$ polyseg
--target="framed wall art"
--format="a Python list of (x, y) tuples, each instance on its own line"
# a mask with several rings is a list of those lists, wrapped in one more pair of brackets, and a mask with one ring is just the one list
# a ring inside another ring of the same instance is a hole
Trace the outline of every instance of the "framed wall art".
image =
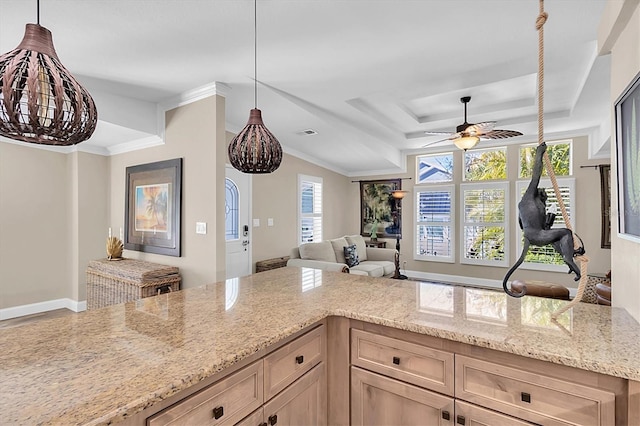
[(125, 227), (124, 244), (125, 249), (179, 257), (181, 253), (180, 237), (181, 233), (181, 198), (182, 158), (178, 158), (159, 162), (127, 167), (126, 172)]
[(618, 230), (620, 237), (640, 243), (640, 73), (638, 73), (615, 103), (617, 171), (618, 205)]
[(395, 190), (401, 190), (401, 179), (389, 179), (387, 180), (382, 180), (360, 181), (361, 215), (361, 235), (370, 237), (374, 226), (377, 237), (382, 238), (394, 238), (400, 234), (400, 216), (401, 212), (397, 207), (396, 201), (390, 194)]
[(611, 210), (610, 179), (610, 165), (599, 165), (601, 189), (601, 248), (611, 249), (611, 227), (610, 214)]

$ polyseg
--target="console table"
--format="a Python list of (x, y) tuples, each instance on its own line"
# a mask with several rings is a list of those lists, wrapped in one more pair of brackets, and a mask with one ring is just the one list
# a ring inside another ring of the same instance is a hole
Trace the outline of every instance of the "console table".
[(365, 243), (367, 247), (373, 247), (382, 248), (386, 248), (386, 246), (387, 242), (378, 240), (376, 241), (370, 240), (366, 240)]

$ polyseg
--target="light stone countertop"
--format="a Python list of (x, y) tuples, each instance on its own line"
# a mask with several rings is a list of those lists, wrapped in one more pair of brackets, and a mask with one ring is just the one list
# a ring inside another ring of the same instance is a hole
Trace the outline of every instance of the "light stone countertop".
[(514, 299), (501, 292), (452, 286), (412, 282), (287, 267), (219, 283), (12, 328), (0, 329), (0, 424), (100, 424), (119, 421), (206, 378), (320, 320), (333, 315), (356, 319), (629, 379), (640, 381), (640, 325), (623, 309), (580, 303), (553, 322), (550, 315), (566, 302), (532, 297)]

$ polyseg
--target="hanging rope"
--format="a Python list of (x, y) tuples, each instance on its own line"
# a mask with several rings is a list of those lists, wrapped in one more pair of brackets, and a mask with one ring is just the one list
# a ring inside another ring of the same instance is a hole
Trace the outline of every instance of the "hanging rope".
[[(539, 14), (536, 20), (536, 28), (538, 32), (538, 48), (539, 52), (538, 57), (538, 145), (544, 143), (544, 25), (547, 21), (548, 15), (544, 10), (544, 0), (539, 0)], [(568, 213), (562, 197), (552, 164), (546, 151), (545, 150), (543, 157), (544, 164), (554, 189), (556, 199), (562, 215), (566, 228), (572, 231), (574, 243), (574, 249), (579, 249), (582, 245), (578, 236), (573, 232)], [(576, 295), (573, 300), (552, 314), (552, 318), (556, 318), (561, 314), (573, 306), (581, 301), (587, 282), (587, 265), (589, 258), (585, 254), (574, 257), (580, 262), (580, 268), (581, 276)]]

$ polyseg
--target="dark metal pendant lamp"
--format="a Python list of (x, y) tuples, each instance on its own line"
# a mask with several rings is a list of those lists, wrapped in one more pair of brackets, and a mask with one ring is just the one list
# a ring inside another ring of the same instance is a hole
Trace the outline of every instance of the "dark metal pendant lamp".
[(261, 112), (257, 107), (257, 0), (254, 0), (254, 107), (251, 111), (247, 124), (230, 143), (228, 149), (229, 158), (233, 167), (244, 173), (258, 174), (271, 173), (278, 169), (282, 160), (282, 148), (276, 137), (267, 129), (262, 120)]
[(39, 144), (63, 146), (74, 145), (87, 140), (94, 132), (97, 122), (97, 113), (95, 103), (88, 92), (61, 63), (54, 48), (51, 31), (39, 25), (39, 0), (37, 4), (37, 24), (26, 24), (25, 34), (22, 41), (15, 49), (0, 56), (0, 135), (16, 140)]

